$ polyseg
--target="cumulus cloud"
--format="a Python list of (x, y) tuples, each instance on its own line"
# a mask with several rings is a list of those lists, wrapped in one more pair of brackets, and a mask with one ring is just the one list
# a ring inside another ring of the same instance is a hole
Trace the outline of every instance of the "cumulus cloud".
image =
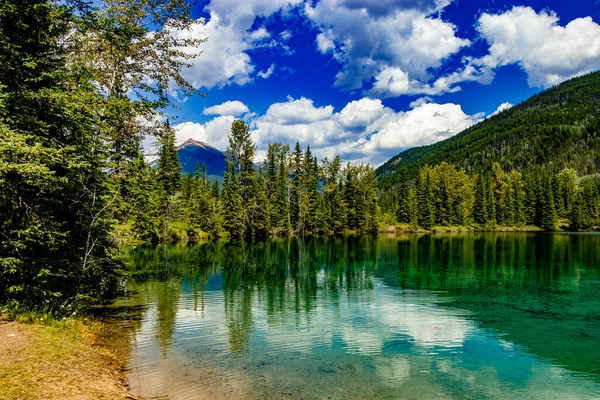
[(356, 162), (368, 162), (379, 164), (401, 151), (411, 147), (430, 144), (448, 138), (478, 122), (478, 117), (465, 114), (458, 104), (437, 104), (429, 103), (425, 100), (414, 105), (413, 109), (405, 112), (397, 112), (383, 105), (380, 99), (364, 98), (350, 102), (340, 112), (334, 112), (332, 105), (316, 107), (311, 99), (302, 98), (297, 100), (289, 98), (287, 102), (273, 104), (264, 115), (257, 118), (254, 122), (254, 136), (259, 148), (266, 148), (267, 144), (277, 141), (292, 144), (298, 141), (305, 146), (310, 145), (315, 155), (321, 158), (339, 154), (346, 160)]
[(490, 117), (496, 115), (504, 111), (513, 107), (513, 106), (514, 105), (509, 102), (504, 102), (506, 103), (502, 103), (493, 113), (488, 116)]
[[(211, 16), (204, 24), (197, 24), (187, 31), (172, 30), (171, 35), (177, 39), (186, 38), (208, 39), (201, 47), (202, 54), (191, 62), (191, 67), (184, 69), (183, 76), (197, 88), (204, 87), (209, 89), (215, 87), (222, 87), (233, 84), (241, 86), (253, 81), (256, 67), (247, 51), (264, 47), (281, 50), (286, 54), (290, 54), (292, 50), (286, 45), (282, 43), (289, 39), (289, 34), (279, 34), (277, 40), (272, 38), (272, 34), (264, 26), (251, 30), (257, 16), (268, 16), (280, 11), (285, 12), (291, 7), (300, 4), (303, 0), (245, 0), (241, 2), (237, 0), (211, 0), (206, 9)], [(190, 52), (195, 52), (195, 49), (186, 49)]]
[(416, 99), (409, 104), (410, 109), (411, 108), (416, 108), (422, 105), (423, 104), (430, 103), (434, 102), (432, 98), (428, 96), (427, 96)]
[(548, 87), (573, 77), (594, 71), (600, 67), (600, 26), (589, 17), (576, 19), (563, 26), (559, 24), (559, 18), (555, 13), (548, 11), (535, 12), (531, 7), (515, 7), (510, 10), (498, 15), (484, 13), (478, 20), (477, 29), (490, 46), (488, 54), (481, 58), (473, 60), (473, 64), (492, 69), (511, 64), (518, 64), (527, 73), (530, 86)]
[(245, 104), (240, 101), (234, 100), (236, 101), (227, 101), (221, 104), (205, 108), (203, 112), (204, 115), (210, 115), (233, 116), (238, 116), (249, 112), (248, 108)]
[[(272, 104), (264, 115), (258, 116), (247, 112), (247, 107), (239, 101), (231, 101), (205, 109), (204, 115), (220, 115), (205, 123), (187, 122), (174, 125), (177, 146), (190, 138), (207, 143), (221, 150), (226, 149), (231, 126), (237, 114), (246, 111), (244, 119), (251, 125), (251, 137), (257, 145), (256, 160), (264, 159), (268, 143), (280, 142), (293, 145), (298, 141), (304, 146), (310, 145), (313, 152), (319, 159), (340, 155), (343, 160), (357, 163), (364, 162), (378, 165), (400, 152), (411, 147), (430, 144), (448, 138), (478, 122), (479, 115), (466, 115), (459, 104), (431, 104), (427, 98), (418, 99), (411, 110), (398, 112), (384, 105), (380, 99), (364, 98), (349, 102), (337, 113), (331, 105), (316, 106), (312, 100), (304, 97), (297, 99), (288, 96), (287, 101)], [(147, 138), (143, 143), (147, 154), (155, 153), (154, 141)]]
[(431, 14), (441, 10), (451, 2), (443, 0), (401, 1), (386, 0), (375, 2), (362, 0), (322, 0), (313, 5), (305, 4), (305, 14), (320, 31), (316, 39), (317, 49), (324, 54), (330, 54), (344, 65), (336, 77), (335, 86), (345, 90), (364, 89), (373, 78), (377, 81), (369, 94), (387, 97), (418, 93), (431, 94), (438, 94), (455, 89), (448, 86), (438, 86), (429, 84), (433, 77), (431, 71), (440, 67), (444, 61), (465, 47), (470, 45), (470, 41), (456, 36), (454, 25)]
[(236, 119), (232, 116), (219, 116), (203, 124), (194, 122), (186, 122), (179, 124), (173, 126), (176, 134), (176, 145), (180, 145), (190, 138), (199, 141), (204, 142), (218, 149), (223, 150), (228, 146), (228, 137), (232, 123)]

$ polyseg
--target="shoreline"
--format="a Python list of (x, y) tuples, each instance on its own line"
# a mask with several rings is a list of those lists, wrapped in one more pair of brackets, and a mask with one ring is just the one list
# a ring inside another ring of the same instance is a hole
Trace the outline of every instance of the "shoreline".
[(105, 324), (84, 319), (43, 320), (43, 318), (21, 317), (11, 320), (0, 314), (0, 394), (1, 398), (50, 398), (73, 399), (136, 399), (128, 393), (121, 359), (113, 352), (98, 342)]

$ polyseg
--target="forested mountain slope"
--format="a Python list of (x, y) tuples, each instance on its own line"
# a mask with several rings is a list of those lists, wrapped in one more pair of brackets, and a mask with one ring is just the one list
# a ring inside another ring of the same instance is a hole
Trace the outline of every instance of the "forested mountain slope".
[(575, 169), (580, 176), (595, 173), (600, 169), (600, 71), (565, 82), (536, 95), (521, 104), (483, 121), (451, 138), (432, 145), (409, 149), (394, 157), (377, 169), (377, 175), (384, 188), (397, 180), (401, 161), (407, 162), (410, 170), (416, 170), (419, 166), (439, 164), (444, 161), (451, 163), (472, 173), (490, 167), (492, 163), (497, 162), (506, 170), (530, 171), (543, 167), (546, 171), (557, 172), (567, 166)]

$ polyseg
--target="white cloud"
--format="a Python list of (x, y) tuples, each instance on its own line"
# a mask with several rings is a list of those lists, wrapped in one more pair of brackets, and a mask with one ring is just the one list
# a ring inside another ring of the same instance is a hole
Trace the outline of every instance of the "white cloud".
[(275, 70), (275, 64), (271, 64), (269, 68), (265, 71), (260, 71), (258, 74), (259, 77), (265, 79), (269, 78), (273, 73)]
[(411, 108), (416, 108), (422, 105), (423, 104), (430, 103), (434, 102), (432, 98), (428, 96), (427, 96), (416, 99), (409, 104), (410, 109)]
[(264, 39), (272, 37), (271, 36), (271, 35), (267, 30), (265, 27), (261, 27), (256, 30), (252, 32), (251, 32), (249, 36), (252, 41), (260, 41)]
[(514, 105), (509, 102), (504, 102), (506, 103), (502, 103), (493, 113), (488, 116), (490, 117), (496, 115), (504, 111), (513, 107), (513, 106)]
[(306, 4), (304, 12), (320, 31), (316, 40), (317, 49), (324, 54), (330, 54), (344, 65), (336, 77), (335, 86), (345, 90), (363, 89), (372, 78), (376, 79), (375, 87), (368, 93), (372, 95), (393, 96), (412, 93), (437, 94), (456, 89), (446, 86), (429, 85), (433, 78), (431, 71), (440, 67), (446, 59), (470, 44), (469, 40), (456, 37), (455, 26), (437, 17), (431, 17), (432, 13), (442, 9), (451, 2), (444, 0), (437, 1), (427, 0), (413, 2), (385, 0), (381, 2), (371, 2), (364, 0), (321, 0), (313, 6)]
[[(401, 151), (411, 147), (430, 144), (448, 138), (478, 122), (479, 115), (466, 115), (458, 104), (430, 104), (426, 98), (418, 100), (411, 110), (404, 112), (385, 107), (380, 99), (364, 98), (350, 102), (337, 113), (331, 105), (316, 106), (311, 99), (306, 98), (294, 99), (289, 96), (286, 102), (275, 103), (270, 106), (264, 115), (260, 116), (247, 112), (247, 107), (239, 101), (231, 101), (205, 109), (204, 114), (222, 114), (205, 123), (185, 122), (174, 126), (177, 146), (190, 138), (207, 143), (223, 151), (227, 146), (231, 125), (236, 118), (234, 115), (245, 111), (244, 120), (251, 125), (251, 137), (257, 145), (257, 160), (263, 159), (269, 143), (280, 142), (292, 145), (298, 140), (304, 148), (309, 144), (314, 153), (319, 159), (339, 155), (346, 161), (357, 162), (367, 162), (378, 165)], [(143, 142), (146, 154), (155, 153), (155, 147), (150, 137)]]
[(478, 117), (465, 114), (458, 104), (435, 104), (424, 102), (414, 105), (414, 109), (404, 112), (397, 112), (383, 105), (380, 99), (365, 98), (350, 102), (340, 112), (334, 112), (332, 106), (316, 107), (310, 99), (303, 98), (296, 100), (289, 98), (288, 102), (272, 104), (266, 114), (254, 120), (254, 137), (260, 149), (266, 148), (267, 144), (277, 141), (293, 145), (298, 140), (303, 146), (310, 145), (314, 154), (321, 158), (340, 154), (344, 160), (356, 162), (368, 162), (379, 164), (401, 151), (411, 147), (430, 144), (447, 138), (471, 126), (478, 121)]
[(234, 100), (236, 101), (227, 101), (221, 104), (209, 107), (204, 109), (203, 114), (206, 115), (237, 116), (250, 112), (248, 108), (245, 104), (240, 101)]
[(477, 29), (490, 46), (488, 55), (473, 61), (473, 64), (493, 69), (502, 66), (516, 63), (522, 67), (527, 74), (530, 86), (547, 87), (557, 84), (567, 79), (593, 71), (600, 67), (600, 26), (589, 17), (576, 19), (563, 26), (559, 24), (559, 18), (555, 13), (547, 11), (535, 12), (531, 7), (515, 7), (499, 15), (484, 14), (478, 19)]
[(279, 35), (282, 39), (282, 40), (286, 41), (290, 39), (293, 36), (291, 31), (290, 30), (287, 30), (280, 32)]
[(323, 120), (332, 116), (334, 106), (314, 107), (313, 101), (304, 97), (298, 99), (294, 99), (288, 96), (288, 102), (282, 103), (275, 103), (271, 105), (264, 116), (264, 120), (270, 122), (276, 122), (282, 125), (291, 125), (311, 123)]
[(317, 48), (322, 54), (326, 54), (333, 51), (335, 48), (335, 44), (331, 36), (330, 30), (327, 34), (322, 32), (317, 35), (316, 40)]
[[(187, 38), (208, 39), (200, 47), (202, 54), (191, 62), (191, 67), (184, 69), (183, 76), (197, 88), (204, 88), (222, 87), (233, 84), (242, 86), (252, 81), (254, 77), (255, 67), (249, 54), (249, 50), (260, 48), (269, 48), (282, 50), (286, 54), (293, 52), (288, 46), (277, 40), (269, 40), (272, 36), (265, 27), (260, 27), (254, 30), (250, 31), (257, 16), (268, 16), (280, 11), (285, 12), (295, 5), (300, 4), (303, 0), (245, 0), (241, 2), (237, 0), (211, 0), (206, 9), (210, 14), (208, 21), (203, 24), (196, 24), (190, 31), (180, 31), (174, 30), (170, 33), (176, 38)], [(289, 39), (288, 35), (279, 35), (282, 41)], [(189, 52), (196, 52), (196, 49), (188, 49)]]
[(176, 145), (180, 145), (190, 138), (199, 141), (204, 142), (218, 149), (223, 150), (228, 146), (228, 136), (230, 132), (231, 125), (235, 119), (233, 116), (220, 116), (211, 120), (204, 124), (192, 122), (186, 122), (179, 124), (173, 126), (176, 134)]

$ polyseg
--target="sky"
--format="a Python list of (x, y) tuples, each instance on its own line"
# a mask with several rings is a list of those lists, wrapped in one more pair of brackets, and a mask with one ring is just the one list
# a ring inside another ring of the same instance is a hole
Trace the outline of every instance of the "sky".
[(170, 95), (177, 106), (175, 127), (179, 144), (191, 137), (226, 150), (231, 123), (237, 118), (248, 122), (257, 148), (257, 160), (264, 158), (268, 143), (278, 142), (308, 146), (319, 159), (339, 154), (344, 161), (379, 165), (405, 149), (434, 143), (456, 134), (490, 115), (522, 102), (534, 94), (568, 79), (600, 69), (600, 0), (526, 0), (512, 1), (490, 0), (201, 0), (193, 7), (192, 16), (199, 21), (190, 31), (171, 31), (172, 36), (208, 39), (201, 46), (202, 53), (182, 75), (207, 96), (186, 98), (174, 88)]

